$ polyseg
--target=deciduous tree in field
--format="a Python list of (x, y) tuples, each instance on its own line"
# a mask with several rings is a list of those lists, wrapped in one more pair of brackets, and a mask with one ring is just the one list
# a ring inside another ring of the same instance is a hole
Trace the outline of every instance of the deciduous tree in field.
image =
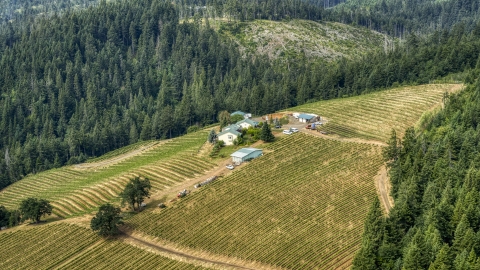
[(19, 209), (22, 217), (22, 221), (24, 221), (29, 219), (35, 222), (36, 223), (40, 222), (40, 219), (42, 216), (51, 215), (53, 207), (50, 205), (49, 201), (43, 199), (31, 198), (27, 198), (21, 202), (20, 207)]
[(143, 180), (138, 177), (134, 177), (136, 178), (130, 180), (130, 181), (126, 186), (124, 190), (119, 194), (122, 199), (122, 206), (126, 203), (130, 205), (133, 210), (135, 210), (135, 204), (138, 208), (139, 209), (145, 198), (145, 197), (149, 197), (150, 193), (151, 186), (150, 182), (148, 178), (143, 179)]
[(231, 124), (235, 123), (244, 119), (245, 118), (241, 115), (237, 114), (230, 117), (230, 122)]
[(225, 111), (221, 111), (218, 116), (218, 119), (220, 123), (220, 129), (221, 129), (229, 124), (231, 120), (230, 113), (229, 115), (228, 111), (223, 110)]
[(107, 203), (100, 206), (99, 210), (96, 215), (96, 216), (92, 218), (90, 226), (93, 231), (97, 231), (98, 234), (102, 236), (110, 236), (114, 235), (118, 233), (118, 225), (123, 224), (122, 217), (120, 216), (121, 210), (119, 208)]

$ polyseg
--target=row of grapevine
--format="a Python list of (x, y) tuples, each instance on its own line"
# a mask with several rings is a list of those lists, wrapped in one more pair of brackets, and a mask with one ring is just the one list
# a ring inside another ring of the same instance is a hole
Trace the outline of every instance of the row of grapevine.
[[(89, 212), (102, 204), (116, 199), (128, 181), (135, 176), (148, 177), (152, 185), (152, 192), (163, 190), (187, 179), (201, 175), (216, 165), (196, 154), (197, 149), (206, 141), (206, 131), (202, 131), (164, 142), (161, 146), (151, 148), (140, 155), (128, 159), (112, 165), (90, 170), (79, 170), (73, 166), (56, 169), (30, 176), (8, 187), (0, 193), (0, 204), (12, 209), (18, 207), (21, 200), (30, 197), (38, 197), (50, 200), (54, 207), (53, 211), (57, 216), (64, 217)], [(145, 147), (144, 143), (138, 147)]]
[(152, 140), (154, 141), (142, 141), (123, 147), (109, 152), (101, 156), (87, 160), (87, 163), (95, 163), (117, 157), (118, 156), (133, 151), (140, 149), (148, 149), (156, 146), (160, 144), (160, 142), (158, 141)]
[(106, 240), (99, 237), (88, 229), (75, 225), (64, 223), (55, 223), (50, 225), (33, 227), (12, 232), (0, 233), (0, 246), (3, 247), (0, 253), (0, 269), (50, 269), (54, 268), (61, 269), (207, 269), (205, 268), (174, 260), (152, 253), (117, 240)]
[(78, 226), (62, 223), (52, 224), (53, 225), (35, 227), (24, 230), (19, 230), (11, 232), (0, 233), (0, 245), (3, 249), (0, 253), (0, 269), (44, 269), (51, 268), (62, 262), (91, 245), (100, 240), (100, 238), (88, 230)]
[(388, 140), (392, 128), (396, 129), (400, 136), (407, 128), (414, 125), (416, 121), (420, 118), (423, 112), (442, 102), (442, 97), (445, 92), (450, 92), (459, 87), (458, 85), (426, 85), (411, 87), (405, 87), (348, 98), (316, 102), (292, 108), (289, 110), (314, 113), (327, 118), (329, 121), (322, 130), (345, 137), (385, 141)]
[(240, 170), (234, 170), (232, 174), (219, 181), (215, 181), (195, 194), (160, 212), (144, 211), (127, 221), (128, 226), (143, 233), (191, 248), (291, 269), (330, 269), (338, 267), (351, 260), (359, 247), (363, 228), (362, 224), (372, 200), (376, 195), (373, 178), (381, 165), (381, 148), (373, 145), (327, 140), (306, 134), (301, 133), (287, 136), (267, 146), (264, 156), (254, 160)]

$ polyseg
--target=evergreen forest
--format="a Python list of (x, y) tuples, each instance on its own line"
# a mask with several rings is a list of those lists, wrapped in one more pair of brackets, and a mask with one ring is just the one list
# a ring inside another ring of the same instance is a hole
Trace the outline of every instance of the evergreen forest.
[[(452, 73), (463, 72), (467, 80), (474, 80), (469, 71), (477, 66), (480, 37), (480, 24), (471, 29), (462, 22), (449, 29), (437, 31), (430, 35), (411, 35), (396, 45), (373, 52), (362, 59), (349, 60), (341, 59), (333, 63), (298, 58), (289, 63), (273, 62), (258, 56), (242, 58), (234, 43), (219, 36), (206, 20), (196, 14), (189, 20), (180, 19), (181, 8), (174, 4), (160, 1), (141, 0), (107, 3), (103, 2), (82, 11), (68, 11), (50, 16), (39, 16), (34, 19), (2, 26), (0, 36), (0, 181), (0, 187), (5, 187), (28, 174), (83, 161), (87, 158), (101, 155), (114, 149), (142, 140), (169, 138), (186, 133), (189, 127), (207, 125), (215, 122), (219, 111), (245, 110), (257, 115), (317, 100), (356, 95), (400, 84), (425, 83)], [(269, 10), (267, 2), (258, 1), (258, 13)], [(300, 8), (290, 16), (305, 17)], [(291, 2), (285, 1), (284, 16)], [(298, 7), (313, 7), (310, 3)], [(247, 7), (251, 2), (242, 3)]]
[[(479, 166), (480, 126), (480, 82), (477, 81), (458, 94), (444, 96), (444, 109), (429, 119), (424, 131), (409, 129), (402, 140), (397, 139), (394, 132), (384, 153), (389, 168), (395, 205), (386, 219), (383, 214), (378, 199), (372, 207), (366, 222), (361, 248), (354, 261), (354, 269), (480, 269), (480, 170)], [(474, 73), (478, 75), (478, 68)]]
[[(395, 205), (388, 217), (384, 216), (378, 200), (373, 204), (366, 222), (361, 249), (353, 262), (353, 269), (480, 269), (480, 162), (480, 83), (477, 79), (480, 71), (480, 4), (473, 0), (368, 0), (261, 0), (235, 1), (231, 0), (137, 1), (51, 1), (11, 2), (1, 0), (0, 8), (0, 190), (28, 175), (67, 164), (75, 164), (135, 142), (176, 137), (217, 122), (219, 112), (241, 110), (259, 115), (315, 101), (359, 95), (401, 85), (423, 84), (451, 78), (462, 81), (468, 86), (461, 93), (444, 96), (444, 108), (424, 121), (422, 129), (409, 129), (400, 141), (393, 132), (385, 153), (391, 179)], [(277, 20), (299, 19), (321, 21), (333, 21), (362, 26), (391, 35), (395, 42), (359, 58), (338, 60), (330, 62), (300, 56), (292, 60), (270, 60), (257, 54), (243, 57), (236, 43), (220, 35), (210, 23), (217, 20), (227, 24), (258, 19)]]

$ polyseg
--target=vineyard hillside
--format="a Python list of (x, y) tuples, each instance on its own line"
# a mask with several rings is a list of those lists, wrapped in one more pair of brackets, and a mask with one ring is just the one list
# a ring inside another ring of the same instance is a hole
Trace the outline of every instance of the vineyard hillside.
[(148, 142), (120, 149), (87, 163), (55, 169), (29, 176), (22, 180), (8, 187), (0, 192), (0, 204), (10, 209), (17, 208), (21, 200), (30, 197), (37, 197), (46, 199), (51, 201), (54, 208), (53, 212), (60, 217), (65, 217), (89, 212), (96, 209), (100, 204), (117, 200), (119, 194), (130, 179), (136, 176), (146, 177), (150, 179), (153, 193), (179, 184), (185, 180), (201, 175), (216, 165), (197, 153), (206, 140), (207, 130), (191, 134), (167, 141)]
[(0, 233), (0, 242), (2, 247), (6, 247), (0, 253), (0, 269), (8, 270), (21, 269), (187, 269), (201, 270), (206, 268), (174, 260), (146, 250), (115, 240), (105, 240), (84, 227), (63, 223), (56, 223), (51, 225), (41, 226), (10, 232)]
[[(17, 208), (21, 200), (28, 197), (46, 198), (52, 202), (54, 214), (65, 219), (34, 225), (23, 225), (0, 232), (0, 246), (9, 247), (0, 257), (0, 269), (56, 268), (61, 269), (151, 269), (201, 269), (212, 266), (220, 269), (348, 269), (360, 246), (365, 218), (375, 196), (388, 197), (388, 179), (384, 179), (383, 192), (376, 182), (383, 166), (382, 151), (391, 129), (395, 128), (400, 135), (421, 118), (428, 118), (426, 111), (441, 105), (446, 92), (461, 90), (462, 85), (446, 84), (405, 87), (349, 98), (312, 103), (289, 109), (293, 112), (317, 113), (326, 123), (322, 128), (327, 134), (304, 129), (304, 124), (292, 120), (287, 126), (300, 127), (300, 132), (289, 135), (277, 131), (275, 141), (271, 143), (256, 142), (253, 147), (263, 148), (263, 156), (245, 163), (231, 171), (224, 167), (231, 161), (226, 157), (212, 158), (208, 155), (214, 147), (205, 142), (210, 128), (170, 140), (143, 142), (117, 150), (83, 164), (64, 167), (29, 176), (0, 192), (0, 204), (10, 209)], [(153, 187), (151, 198), (147, 199), (147, 207), (140, 212), (126, 214), (121, 236), (107, 240), (100, 238), (87, 229), (93, 212), (106, 201), (119, 205), (118, 195), (133, 176), (149, 177)], [(220, 178), (196, 190), (192, 186), (214, 175)], [(179, 190), (185, 188), (193, 191), (184, 198), (174, 198)], [(239, 147), (233, 146), (222, 150), (222, 156), (233, 151)], [(155, 206), (161, 202), (167, 206), (163, 209)]]
[(285, 137), (266, 147), (264, 156), (254, 160), (246, 166), (223, 179), (208, 186), (193, 195), (162, 211), (144, 211), (126, 222), (131, 228), (144, 234), (193, 249), (197, 249), (225, 256), (257, 261), (274, 266), (290, 269), (336, 269), (350, 262), (355, 252), (360, 246), (360, 240), (367, 211), (376, 194), (373, 179), (382, 163), (381, 156), (381, 147), (373, 145), (334, 141), (301, 133)]
[(231, 23), (221, 22), (218, 28), (221, 34), (232, 39), (238, 44), (245, 55), (264, 55), (271, 59), (290, 59), (315, 58), (330, 61), (343, 57), (350, 58), (358, 57), (392, 42), (390, 38), (379, 33), (365, 28), (352, 26), (344, 24), (332, 22), (318, 22), (303, 20), (277, 21), (256, 20), (249, 22), (235, 22)]
[(323, 101), (311, 103), (288, 109), (291, 111), (303, 112), (316, 114), (322, 117), (327, 122), (321, 129), (331, 135), (335, 135), (348, 138), (359, 138), (368, 140), (387, 141), (393, 128), (401, 136), (408, 127), (414, 126), (424, 113), (434, 107), (441, 105), (445, 93), (459, 91), (463, 86), (460, 84), (431, 84), (427, 85), (401, 87), (392, 89), (353, 97)]

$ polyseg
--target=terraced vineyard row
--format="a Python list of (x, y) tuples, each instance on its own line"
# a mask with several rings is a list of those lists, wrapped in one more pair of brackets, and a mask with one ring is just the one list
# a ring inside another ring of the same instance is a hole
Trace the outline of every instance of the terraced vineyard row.
[(85, 228), (74, 225), (70, 225), (63, 223), (51, 224), (53, 225), (42, 226), (0, 234), (0, 246), (3, 247), (0, 253), (0, 269), (48, 269), (60, 267), (60, 269), (206, 269), (204, 268), (177, 261), (137, 248), (116, 240), (104, 240)]
[(135, 176), (149, 177), (152, 185), (152, 192), (165, 189), (196, 175), (200, 175), (214, 167), (214, 164), (198, 156), (195, 151), (206, 141), (206, 132), (199, 132), (194, 134), (167, 141), (162, 145), (151, 150), (145, 152), (140, 155), (115, 164), (94, 170), (76, 170), (73, 166), (52, 170), (28, 177), (8, 187), (0, 193), (0, 205), (4, 205), (8, 208), (16, 208), (22, 199), (32, 196), (51, 200), (54, 207), (54, 213), (59, 216), (64, 217), (91, 211), (99, 205), (116, 199), (128, 181)]
[(137, 143), (126, 146), (109, 152), (101, 156), (87, 160), (87, 163), (93, 163), (101, 161), (107, 160), (110, 158), (116, 157), (120, 155), (128, 153), (128, 152), (136, 150), (140, 148), (148, 148), (153, 146), (159, 143), (159, 141), (151, 140), (153, 141), (141, 141)]
[(215, 182), (174, 205), (159, 212), (144, 211), (127, 221), (128, 226), (143, 233), (191, 248), (292, 269), (334, 269), (349, 262), (359, 248), (364, 219), (372, 200), (376, 195), (373, 178), (382, 163), (380, 146), (328, 140), (301, 133), (285, 137), (267, 147), (264, 156), (254, 160), (246, 166), (220, 181)]
[(402, 135), (407, 128), (414, 125), (425, 111), (430, 109), (434, 106), (440, 104), (444, 93), (455, 91), (461, 88), (461, 85), (453, 84), (449, 85), (443, 84), (441, 85), (426, 85), (410, 87), (405, 87), (348, 98), (316, 102), (292, 108), (290, 110), (317, 114), (328, 119), (328, 123), (323, 128), (323, 130), (345, 137), (366, 139), (373, 140), (387, 141), (392, 128), (396, 128), (397, 134)]

